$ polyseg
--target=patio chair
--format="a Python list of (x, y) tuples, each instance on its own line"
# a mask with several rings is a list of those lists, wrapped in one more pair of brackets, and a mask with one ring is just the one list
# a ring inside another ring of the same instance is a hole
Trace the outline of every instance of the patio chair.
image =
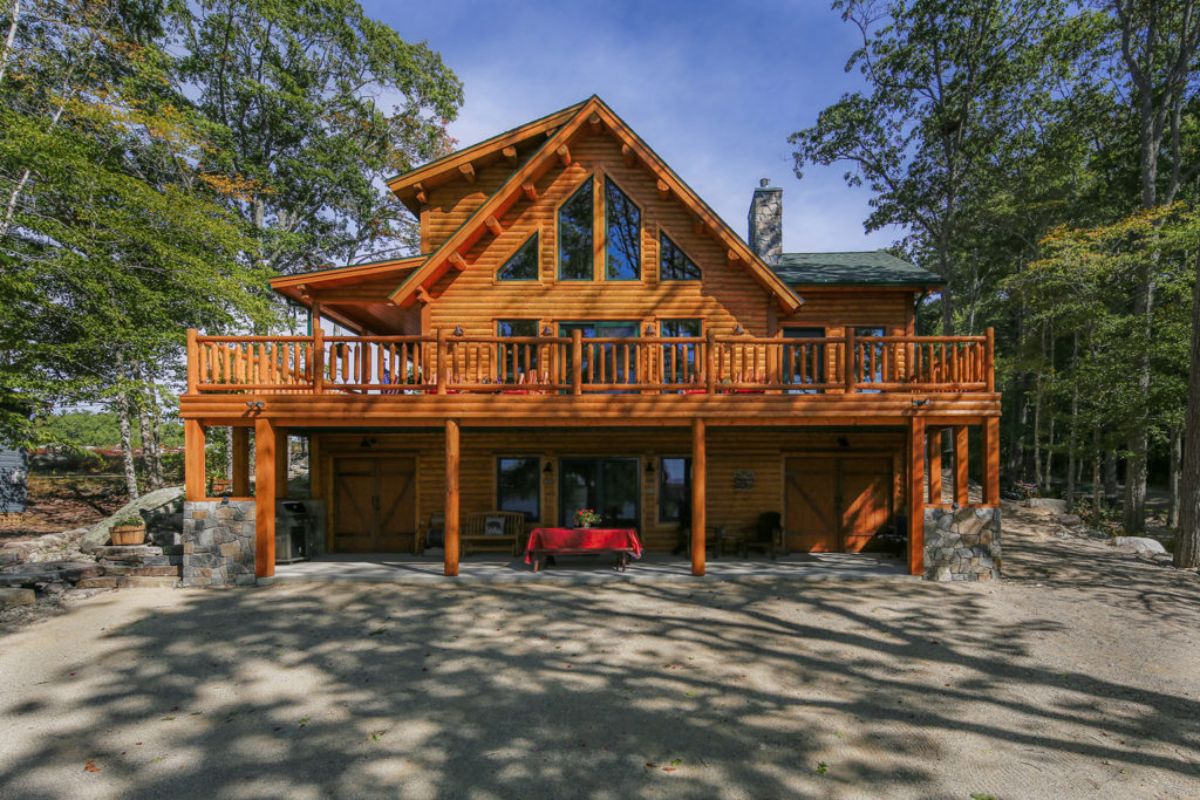
[(765, 512), (760, 514), (754, 526), (745, 530), (739, 545), (741, 557), (746, 557), (751, 550), (759, 550), (768, 555), (772, 560), (776, 558), (777, 554), (783, 552), (781, 515), (777, 512)]

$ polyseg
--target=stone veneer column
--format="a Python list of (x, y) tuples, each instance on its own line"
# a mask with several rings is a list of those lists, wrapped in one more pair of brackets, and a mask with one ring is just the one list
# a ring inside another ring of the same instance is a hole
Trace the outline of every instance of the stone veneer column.
[(255, 501), (185, 501), (182, 534), (182, 585), (186, 587), (248, 585), (255, 584)]
[(926, 506), (924, 514), (925, 537), (924, 546), (925, 578), (939, 581), (957, 581), (990, 580), (1001, 576), (1001, 510), (997, 507), (964, 508), (953, 510)]

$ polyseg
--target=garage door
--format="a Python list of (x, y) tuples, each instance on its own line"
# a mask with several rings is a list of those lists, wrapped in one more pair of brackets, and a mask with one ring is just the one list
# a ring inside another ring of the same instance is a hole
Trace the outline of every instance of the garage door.
[(411, 552), (414, 548), (416, 533), (416, 460), (408, 457), (375, 459), (359, 458), (336, 459), (334, 475), (334, 513), (333, 548), (335, 552)]
[(787, 458), (785, 464), (785, 533), (789, 552), (859, 552), (865, 548), (876, 534), (887, 529), (892, 521), (892, 462), (889, 456), (804, 456)]

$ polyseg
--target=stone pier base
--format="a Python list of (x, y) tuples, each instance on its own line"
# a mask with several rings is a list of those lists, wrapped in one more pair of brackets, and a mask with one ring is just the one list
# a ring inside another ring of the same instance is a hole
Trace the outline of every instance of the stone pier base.
[(998, 579), (1001, 574), (1001, 513), (999, 508), (968, 508), (954, 510), (926, 507), (924, 519), (924, 546), (925, 578), (938, 581), (972, 581)]
[(255, 501), (185, 501), (181, 545), (183, 553), (182, 568), (182, 585), (186, 587), (248, 585), (255, 583)]

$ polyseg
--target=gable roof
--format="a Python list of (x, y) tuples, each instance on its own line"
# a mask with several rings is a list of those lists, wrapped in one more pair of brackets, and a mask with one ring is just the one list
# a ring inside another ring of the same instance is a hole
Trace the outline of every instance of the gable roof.
[(586, 101), (581, 101), (550, 114), (448, 154), (407, 172), (388, 179), (384, 182), (401, 202), (415, 214), (419, 214), (422, 202), (418, 196), (421, 192), (447, 179), (447, 175), (457, 177), (460, 166), (491, 157), (496, 158), (507, 149), (524, 145), (528, 150), (527, 142), (538, 137), (545, 138), (548, 133), (561, 126), (573, 116)]
[(933, 272), (916, 266), (885, 251), (878, 250), (817, 253), (783, 253), (777, 265), (772, 266), (773, 271), (791, 286), (859, 285), (918, 288), (943, 285), (945, 280)]
[(598, 97), (594, 95), (577, 106), (568, 120), (543, 142), (513, 174), (402, 284), (390, 296), (397, 305), (409, 304), (420, 289), (431, 285), (449, 270), (452, 256), (458, 255), (458, 269), (463, 268), (462, 254), (488, 232), (486, 221), (491, 217), (499, 218), (518, 201), (524, 188), (550, 169), (551, 159), (561, 155), (560, 151), (586, 123), (610, 133), (629, 149), (631, 156), (657, 177), (662, 191), (672, 194), (695, 214), (697, 224), (726, 247), (730, 267), (743, 263), (752, 276), (774, 296), (786, 312), (792, 313), (804, 302), (750, 248), (701, 198)]

